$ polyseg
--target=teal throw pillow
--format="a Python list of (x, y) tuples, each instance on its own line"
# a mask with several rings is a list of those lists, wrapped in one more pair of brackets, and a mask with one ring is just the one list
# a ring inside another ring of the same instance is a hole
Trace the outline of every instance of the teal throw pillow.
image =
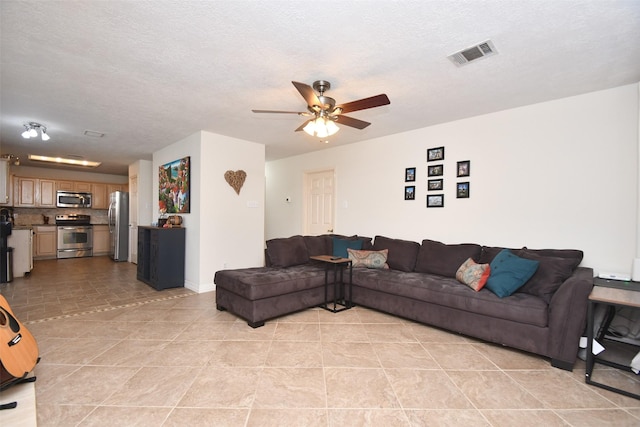
[(515, 292), (527, 282), (533, 275), (536, 271), (539, 265), (538, 261), (531, 260), (522, 258), (515, 255), (508, 249), (504, 249), (497, 255), (490, 264), (490, 275), (485, 286), (499, 297), (501, 298), (509, 296)]
[(342, 258), (348, 258), (347, 248), (358, 250), (362, 250), (362, 240), (350, 240), (342, 239), (334, 237), (333, 240), (333, 255), (334, 257), (338, 256)]

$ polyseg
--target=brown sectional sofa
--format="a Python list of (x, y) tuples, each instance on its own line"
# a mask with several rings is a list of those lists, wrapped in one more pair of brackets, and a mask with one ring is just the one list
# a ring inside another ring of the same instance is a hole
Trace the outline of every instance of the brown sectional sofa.
[[(273, 239), (267, 242), (265, 267), (218, 271), (215, 276), (217, 308), (227, 310), (247, 320), (251, 327), (263, 326), (266, 320), (322, 304), (325, 300), (324, 291), (325, 264), (309, 260), (312, 255), (333, 254), (333, 242), (359, 241), (365, 250), (388, 250), (387, 269), (353, 268), (353, 303), (491, 342), (538, 354), (550, 358), (553, 366), (571, 371), (577, 356), (579, 339), (585, 328), (588, 296), (593, 285), (593, 269), (579, 266), (583, 253), (577, 250), (531, 249), (511, 249), (510, 252), (521, 258), (538, 261), (539, 265), (534, 275), (512, 295), (501, 298), (485, 287), (477, 292), (456, 279), (455, 275), (460, 265), (470, 258), (480, 264), (489, 264), (504, 248), (468, 244), (448, 245), (426, 239), (421, 243), (378, 236), (373, 240), (367, 237), (326, 235), (322, 236), (295, 236), (283, 239)], [(329, 299), (333, 299), (333, 287), (329, 286)]]

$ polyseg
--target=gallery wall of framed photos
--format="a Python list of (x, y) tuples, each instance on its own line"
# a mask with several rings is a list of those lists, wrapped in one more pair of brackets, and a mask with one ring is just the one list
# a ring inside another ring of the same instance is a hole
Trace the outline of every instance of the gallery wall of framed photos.
[[(445, 192), (445, 181), (444, 177), (445, 165), (445, 146), (440, 146), (427, 149), (426, 157), (427, 167), (426, 194), (426, 208), (444, 208)], [(456, 176), (455, 189), (456, 199), (468, 199), (470, 196), (470, 183), (469, 179), (470, 175), (471, 164), (470, 160), (456, 161)], [(409, 167), (405, 169), (404, 200), (416, 200), (416, 187), (420, 188), (417, 179), (417, 167)]]

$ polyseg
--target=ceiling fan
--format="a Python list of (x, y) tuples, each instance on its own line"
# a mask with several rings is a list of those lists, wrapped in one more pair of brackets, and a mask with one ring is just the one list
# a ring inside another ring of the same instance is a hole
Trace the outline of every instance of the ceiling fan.
[[(296, 132), (303, 130), (312, 136), (325, 137), (332, 135), (339, 130), (335, 123), (359, 129), (363, 129), (370, 125), (371, 123), (343, 115), (345, 113), (377, 107), (390, 104), (390, 101), (386, 94), (382, 94), (342, 104), (337, 105), (334, 99), (323, 94), (332, 87), (328, 81), (318, 80), (313, 83), (313, 87), (303, 83), (292, 81), (292, 83), (300, 93), (307, 103), (307, 111), (299, 112), (272, 110), (251, 110), (256, 113), (296, 114), (310, 118), (295, 130)], [(318, 92), (317, 96), (314, 90)]]

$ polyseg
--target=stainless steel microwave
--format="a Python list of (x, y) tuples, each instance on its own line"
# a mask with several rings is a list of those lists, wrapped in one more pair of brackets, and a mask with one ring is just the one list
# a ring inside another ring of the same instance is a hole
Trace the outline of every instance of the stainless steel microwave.
[(66, 208), (91, 208), (92, 197), (91, 193), (76, 192), (62, 191), (57, 191), (56, 204), (57, 207)]

